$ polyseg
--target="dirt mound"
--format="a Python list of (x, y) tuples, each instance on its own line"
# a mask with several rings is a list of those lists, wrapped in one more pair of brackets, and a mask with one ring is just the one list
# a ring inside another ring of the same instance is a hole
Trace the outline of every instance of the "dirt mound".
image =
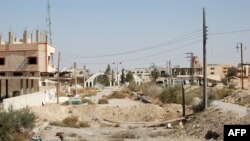
[(224, 125), (227, 124), (249, 124), (250, 122), (250, 117), (245, 116), (243, 117), (231, 112), (227, 112), (217, 109), (209, 108), (206, 112), (198, 113), (190, 118), (190, 120), (186, 122), (185, 127), (186, 128), (185, 130), (187, 134), (192, 136), (195, 137), (205, 137), (208, 132), (211, 132), (216, 133), (220, 136), (217, 139), (221, 140), (222, 138), (223, 140), (223, 135)]
[(137, 105), (126, 107), (118, 107), (120, 106), (114, 107), (109, 107), (103, 108), (98, 111), (101, 118), (102, 117), (104, 119), (113, 120), (111, 121), (120, 122), (149, 122), (160, 121), (164, 119), (165, 112), (164, 109), (158, 106), (149, 104), (145, 104), (141, 105)]
[(95, 123), (96, 124), (101, 121), (106, 120), (122, 123), (127, 122), (153, 122), (160, 121), (164, 120), (164, 117), (166, 114), (165, 110), (161, 107), (155, 105), (149, 104), (141, 104), (129, 106), (110, 106), (86, 105), (71, 105), (65, 106), (54, 104), (44, 106), (40, 107), (33, 107), (32, 109), (42, 122), (43, 121), (48, 121), (50, 122), (61, 121), (66, 118), (70, 116), (77, 116), (79, 121), (81, 121), (86, 122), (86, 121), (91, 123), (91, 126), (97, 126), (93, 124)]
[(250, 107), (250, 90), (238, 90), (231, 95), (223, 99), (224, 102), (232, 103), (234, 104), (238, 104), (246, 107)]

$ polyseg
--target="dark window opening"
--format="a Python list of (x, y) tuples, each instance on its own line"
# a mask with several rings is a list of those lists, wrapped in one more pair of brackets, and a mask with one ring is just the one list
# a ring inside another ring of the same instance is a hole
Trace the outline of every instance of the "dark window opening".
[(35, 57), (29, 57), (28, 60), (28, 64), (37, 64), (37, 58)]
[(5, 74), (6, 73), (2, 72), (1, 71), (0, 76), (5, 76)]
[(22, 76), (24, 74), (21, 72), (15, 72), (14, 71), (13, 76)]
[(0, 58), (0, 65), (4, 65), (5, 63), (5, 58)]

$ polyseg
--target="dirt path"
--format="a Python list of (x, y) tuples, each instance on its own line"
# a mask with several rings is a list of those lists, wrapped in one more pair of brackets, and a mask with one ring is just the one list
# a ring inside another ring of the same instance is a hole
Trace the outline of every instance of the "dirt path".
[(245, 116), (249, 114), (249, 112), (246, 107), (235, 104), (223, 102), (221, 101), (215, 101), (217, 100), (213, 101), (212, 105), (213, 103), (213, 107), (214, 106), (223, 110), (234, 112), (242, 115)]
[(99, 99), (100, 99), (104, 96), (108, 96), (108, 95), (112, 94), (113, 91), (117, 91), (121, 89), (121, 87), (104, 87), (103, 89), (94, 96), (91, 97), (91, 99), (94, 103), (98, 103)]

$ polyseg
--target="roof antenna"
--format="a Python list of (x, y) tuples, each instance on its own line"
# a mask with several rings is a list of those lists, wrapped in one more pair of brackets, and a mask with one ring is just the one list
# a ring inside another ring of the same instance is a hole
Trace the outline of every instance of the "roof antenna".
[(51, 24), (52, 26), (51, 19), (50, 4), (50, 0), (47, 0), (47, 12), (46, 25), (46, 29), (47, 27), (46, 32), (47, 37), (48, 35), (49, 43), (52, 44), (52, 37)]

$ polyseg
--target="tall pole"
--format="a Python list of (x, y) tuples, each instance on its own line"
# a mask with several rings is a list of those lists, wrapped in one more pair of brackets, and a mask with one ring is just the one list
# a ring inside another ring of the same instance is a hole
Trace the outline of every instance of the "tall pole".
[(186, 53), (187, 55), (191, 55), (186, 57), (186, 58), (190, 58), (190, 75), (191, 83), (193, 86), (194, 80), (194, 71), (193, 67), (194, 69), (193, 62), (193, 54), (191, 51), (190, 53)]
[[(242, 43), (238, 43), (240, 44), (241, 54), (241, 81), (242, 91), (244, 88), (244, 83), (243, 76), (244, 78), (243, 73), (244, 69), (243, 71), (244, 68), (243, 67), (244, 64), (243, 63), (243, 51), (242, 47), (243, 49), (243, 44)], [(238, 51), (239, 46), (238, 48), (238, 44), (236, 48), (237, 48)]]
[(58, 58), (58, 66), (57, 70), (58, 74), (57, 79), (57, 104), (59, 104), (59, 77), (60, 73), (59, 69), (60, 65), (60, 53), (59, 51)]
[(207, 106), (207, 69), (206, 69), (207, 67), (206, 56), (207, 58), (206, 53), (206, 48), (207, 32), (206, 20), (205, 13), (205, 8), (203, 8), (203, 97), (204, 111), (206, 110)]
[(76, 62), (74, 62), (74, 66), (75, 80), (75, 96), (77, 93), (77, 80), (76, 67)]

